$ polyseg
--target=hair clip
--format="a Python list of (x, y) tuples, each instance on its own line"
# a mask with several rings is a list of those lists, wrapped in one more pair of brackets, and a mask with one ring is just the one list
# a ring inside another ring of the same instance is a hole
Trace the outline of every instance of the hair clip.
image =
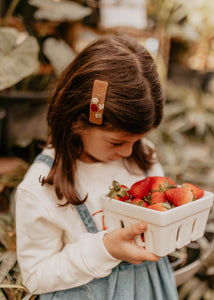
[(89, 122), (97, 125), (101, 125), (103, 120), (104, 103), (105, 103), (106, 96), (108, 85), (108, 83), (104, 81), (95, 80), (93, 85), (92, 96), (90, 104), (89, 121)]

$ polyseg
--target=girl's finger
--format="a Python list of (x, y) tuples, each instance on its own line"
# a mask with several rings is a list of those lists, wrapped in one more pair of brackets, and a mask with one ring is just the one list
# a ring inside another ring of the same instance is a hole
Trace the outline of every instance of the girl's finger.
[(161, 258), (160, 257), (150, 252), (143, 247), (140, 247), (136, 245), (135, 249), (132, 249), (132, 257), (129, 262), (136, 264), (138, 264), (146, 260), (147, 261), (157, 261)]
[(121, 256), (121, 260), (124, 260), (134, 264), (139, 264), (143, 262), (144, 261), (157, 261), (161, 258), (160, 257), (150, 252), (143, 247), (140, 247), (136, 245), (132, 247), (133, 248), (129, 250), (131, 251), (127, 251), (125, 255), (124, 253), (124, 256)]
[(160, 256), (158, 256), (155, 254), (150, 252), (144, 248), (140, 247), (138, 248), (142, 248), (141, 249), (143, 253), (140, 254), (142, 255), (144, 260), (153, 261), (158, 261), (160, 258)]
[(140, 234), (144, 233), (145, 232), (147, 228), (147, 224), (144, 222), (140, 222), (138, 223), (126, 228), (123, 228), (122, 233), (122, 239), (127, 240), (131, 240), (133, 239)]

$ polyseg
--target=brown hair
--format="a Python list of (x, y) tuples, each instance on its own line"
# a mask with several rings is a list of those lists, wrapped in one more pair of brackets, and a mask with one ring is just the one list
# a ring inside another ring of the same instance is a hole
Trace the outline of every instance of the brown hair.
[[(56, 156), (51, 170), (47, 178), (42, 180), (42, 184), (54, 184), (57, 196), (60, 200), (64, 196), (68, 203), (76, 205), (83, 203), (79, 198), (75, 189), (75, 171), (76, 161), (82, 153), (83, 149), (83, 145), (79, 134), (86, 128), (90, 126), (98, 126), (89, 123), (89, 108), (94, 80), (96, 79), (108, 82), (108, 89), (106, 97), (103, 119), (103, 124), (98, 128), (118, 130), (136, 134), (142, 134), (147, 132), (153, 128), (158, 126), (161, 121), (163, 112), (164, 97), (156, 67), (153, 59), (146, 49), (142, 46), (132, 37), (117, 35), (106, 36), (95, 41), (86, 47), (72, 62), (62, 75), (57, 84), (48, 113), (48, 122), (50, 129), (50, 142), (55, 151)], [(129, 159), (135, 161), (142, 170), (148, 170), (154, 162), (152, 149), (138, 141), (133, 145), (133, 152)]]

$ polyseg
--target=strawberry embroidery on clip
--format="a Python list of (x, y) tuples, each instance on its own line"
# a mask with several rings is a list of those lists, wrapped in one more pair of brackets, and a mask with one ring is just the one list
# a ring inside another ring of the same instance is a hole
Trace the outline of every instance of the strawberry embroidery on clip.
[(93, 124), (100, 125), (102, 125), (103, 120), (104, 104), (105, 102), (108, 85), (108, 83), (104, 81), (96, 80), (95, 79), (93, 86), (92, 94), (89, 109), (89, 122)]
[(91, 101), (91, 111), (95, 112), (95, 118), (99, 119), (100, 117), (101, 119), (102, 115), (99, 111), (103, 110), (104, 108), (104, 104), (100, 104), (99, 101), (98, 97), (93, 97)]

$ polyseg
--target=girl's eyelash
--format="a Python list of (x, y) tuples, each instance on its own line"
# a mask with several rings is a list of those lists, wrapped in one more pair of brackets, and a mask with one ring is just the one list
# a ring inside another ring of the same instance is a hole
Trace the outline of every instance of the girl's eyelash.
[(123, 144), (122, 142), (120, 143), (115, 143), (111, 142), (111, 144), (115, 146), (119, 146)]

